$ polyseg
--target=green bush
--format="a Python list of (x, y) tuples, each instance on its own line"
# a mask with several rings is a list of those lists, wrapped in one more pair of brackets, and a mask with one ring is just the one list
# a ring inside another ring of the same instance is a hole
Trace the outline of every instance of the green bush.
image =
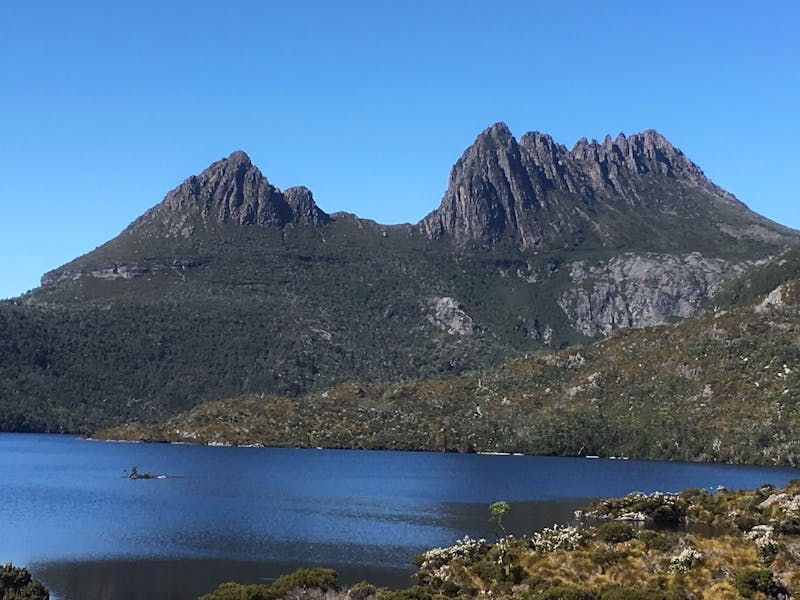
[(227, 582), (220, 585), (210, 593), (200, 596), (199, 600), (271, 600), (272, 596), (269, 593), (269, 586), (263, 585), (245, 585), (234, 582)]
[(742, 515), (735, 518), (734, 523), (740, 531), (748, 531), (758, 524), (757, 520), (753, 517), (749, 515)]
[(245, 585), (233, 582), (224, 583), (210, 593), (202, 596), (198, 600), (278, 600), (292, 590), (318, 589), (323, 591), (327, 591), (336, 589), (337, 574), (335, 570), (326, 568), (315, 568), (311, 569), (299, 569), (289, 574), (283, 575), (270, 585)]
[(792, 535), (796, 535), (800, 534), (800, 518), (794, 517), (789, 517), (780, 520), (775, 527), (777, 531), (788, 534)]
[(662, 505), (654, 508), (650, 514), (650, 516), (654, 523), (659, 524), (677, 524), (684, 520), (685, 516), (685, 508), (677, 503), (672, 505)]
[(615, 544), (627, 541), (636, 537), (637, 531), (633, 526), (627, 523), (616, 521), (612, 521), (601, 524), (595, 531), (595, 536), (599, 539), (609, 543)]
[(582, 586), (572, 586), (560, 585), (541, 590), (536, 591), (528, 595), (529, 600), (598, 600), (598, 595), (591, 590)]
[(333, 569), (327, 568), (314, 568), (310, 569), (299, 569), (289, 574), (279, 577), (270, 587), (270, 592), (278, 597), (283, 595), (292, 590), (297, 589), (319, 589), (325, 591), (336, 589), (336, 580), (338, 576), (337, 572)]
[(365, 580), (364, 581), (358, 582), (352, 585), (348, 590), (348, 595), (351, 600), (366, 600), (372, 596), (376, 595), (377, 591), (376, 586)]
[(618, 561), (628, 556), (628, 553), (622, 550), (618, 550), (611, 548), (607, 549), (601, 548), (597, 548), (591, 552), (589, 558), (601, 568), (601, 572), (605, 572), (606, 569)]
[(663, 532), (650, 529), (645, 529), (638, 533), (637, 537), (644, 545), (647, 550), (656, 550), (664, 552), (670, 549), (674, 544), (676, 542)]
[(768, 569), (748, 569), (737, 574), (735, 580), (735, 585), (737, 590), (743, 598), (754, 598), (757, 593), (763, 594), (769, 599), (777, 599), (781, 597), (788, 597), (788, 591), (783, 584), (776, 580), (772, 572)]

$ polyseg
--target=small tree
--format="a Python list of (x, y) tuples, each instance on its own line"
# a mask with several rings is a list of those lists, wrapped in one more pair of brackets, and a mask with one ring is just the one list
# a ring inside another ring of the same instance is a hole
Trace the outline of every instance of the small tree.
[(508, 503), (504, 501), (497, 501), (489, 505), (490, 517), (490, 521), (494, 521), (495, 525), (495, 533), (497, 540), (501, 537), (500, 532), (504, 536), (506, 535), (506, 531), (502, 523), (503, 516), (511, 509)]

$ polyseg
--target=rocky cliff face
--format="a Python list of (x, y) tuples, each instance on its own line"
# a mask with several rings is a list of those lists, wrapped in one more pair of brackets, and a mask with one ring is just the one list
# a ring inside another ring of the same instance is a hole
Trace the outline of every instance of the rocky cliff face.
[(707, 258), (695, 253), (683, 256), (665, 255), (622, 255), (594, 266), (587, 265), (583, 260), (570, 264), (570, 279), (573, 285), (558, 298), (558, 303), (567, 315), (575, 328), (587, 335), (607, 334), (618, 328), (650, 326), (692, 318), (702, 314), (702, 301), (717, 292), (725, 281), (743, 273), (749, 265), (730, 263), (722, 259)]
[(656, 131), (650, 130), (627, 137), (621, 134), (614, 140), (608, 135), (603, 142), (580, 140), (571, 151), (542, 133), (528, 132), (517, 142), (505, 124), (498, 123), (481, 133), (453, 167), (448, 188), (440, 206), (420, 223), (421, 229), (432, 238), (451, 238), (462, 244), (494, 244), (505, 239), (522, 250), (571, 247), (592, 239), (604, 246), (623, 246), (639, 236), (651, 237), (653, 243), (669, 248), (674, 231), (683, 240), (687, 229), (693, 234), (703, 232), (718, 244), (745, 238), (758, 243), (785, 245), (797, 233), (756, 215), (734, 197), (706, 178), (700, 168)]
[(189, 237), (197, 228), (218, 224), (236, 224), (244, 226), (285, 227), (290, 225), (307, 226), (318, 226), (329, 221), (330, 217), (316, 206), (310, 191), (304, 187), (295, 187), (282, 191), (271, 185), (243, 151), (236, 151), (226, 158), (214, 163), (198, 175), (190, 177), (166, 195), (163, 201), (129, 226), (125, 233), (133, 235), (154, 229), (171, 236)]
[(102, 280), (127, 280), (150, 276), (157, 273), (170, 271), (177, 272), (183, 272), (203, 266), (203, 260), (195, 259), (174, 259), (167, 264), (150, 260), (143, 261), (138, 264), (115, 263), (111, 265), (92, 269), (60, 269), (44, 274), (41, 279), (42, 286), (51, 286), (67, 281), (77, 281), (83, 278), (90, 278)]

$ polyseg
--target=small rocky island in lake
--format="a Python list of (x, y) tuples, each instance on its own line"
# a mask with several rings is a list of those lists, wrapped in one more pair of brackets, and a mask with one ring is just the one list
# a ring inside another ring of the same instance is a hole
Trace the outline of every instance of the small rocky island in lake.
[(163, 478), (166, 477), (162, 475), (160, 476), (152, 473), (146, 472), (139, 472), (137, 467), (133, 466), (129, 472), (125, 471), (129, 479), (154, 479)]

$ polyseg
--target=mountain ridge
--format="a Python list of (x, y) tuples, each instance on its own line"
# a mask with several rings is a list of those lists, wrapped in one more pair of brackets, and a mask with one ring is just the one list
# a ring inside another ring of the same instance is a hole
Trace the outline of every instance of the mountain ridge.
[[(736, 197), (707, 179), (700, 168), (656, 130), (650, 129), (630, 135), (606, 136), (603, 142), (581, 138), (570, 150), (547, 134), (534, 131), (523, 134), (518, 143), (505, 123), (497, 122), (480, 133), (452, 167), (448, 187), (438, 207), (415, 224), (386, 225), (340, 211), (330, 215), (318, 207), (310, 189), (300, 185), (281, 190), (271, 184), (245, 152), (239, 149), (176, 186), (158, 203), (124, 229), (118, 238), (191, 238), (193, 234), (229, 224), (267, 228), (310, 228), (320, 230), (337, 219), (346, 218), (370, 226), (382, 236), (389, 231), (454, 243), (457, 248), (506, 244), (517, 250), (539, 252), (583, 246), (629, 250), (635, 245), (646, 251), (672, 251), (684, 249), (718, 256), (721, 247), (744, 258), (778, 253), (799, 237), (800, 233), (753, 212)], [(43, 275), (43, 286), (70, 278), (59, 272), (80, 262), (80, 258)], [(95, 270), (114, 270), (114, 264), (95, 265)]]
[[(579, 140), (570, 151), (547, 134), (528, 132), (517, 141), (504, 123), (496, 123), (479, 134), (452, 169), (448, 188), (440, 205), (419, 223), (431, 238), (451, 236), (460, 242), (496, 243), (504, 237), (510, 237), (518, 248), (527, 250), (551, 247), (595, 234), (607, 245), (619, 238), (619, 225), (612, 220), (629, 218), (634, 209), (644, 209), (674, 216), (684, 213), (691, 217), (706, 218), (709, 210), (703, 203), (715, 203), (731, 214), (719, 224), (712, 223), (720, 233), (741, 239), (749, 236), (764, 241), (787, 235), (791, 230), (752, 213), (741, 201), (706, 178), (702, 170), (662, 135), (651, 129), (627, 137), (620, 133), (614, 140), (608, 135), (603, 142)], [(730, 223), (738, 218), (749, 221), (747, 234), (741, 234)], [(681, 184), (681, 189), (671, 193), (664, 193), (665, 178)], [(658, 234), (657, 228), (646, 222), (648, 228)]]

